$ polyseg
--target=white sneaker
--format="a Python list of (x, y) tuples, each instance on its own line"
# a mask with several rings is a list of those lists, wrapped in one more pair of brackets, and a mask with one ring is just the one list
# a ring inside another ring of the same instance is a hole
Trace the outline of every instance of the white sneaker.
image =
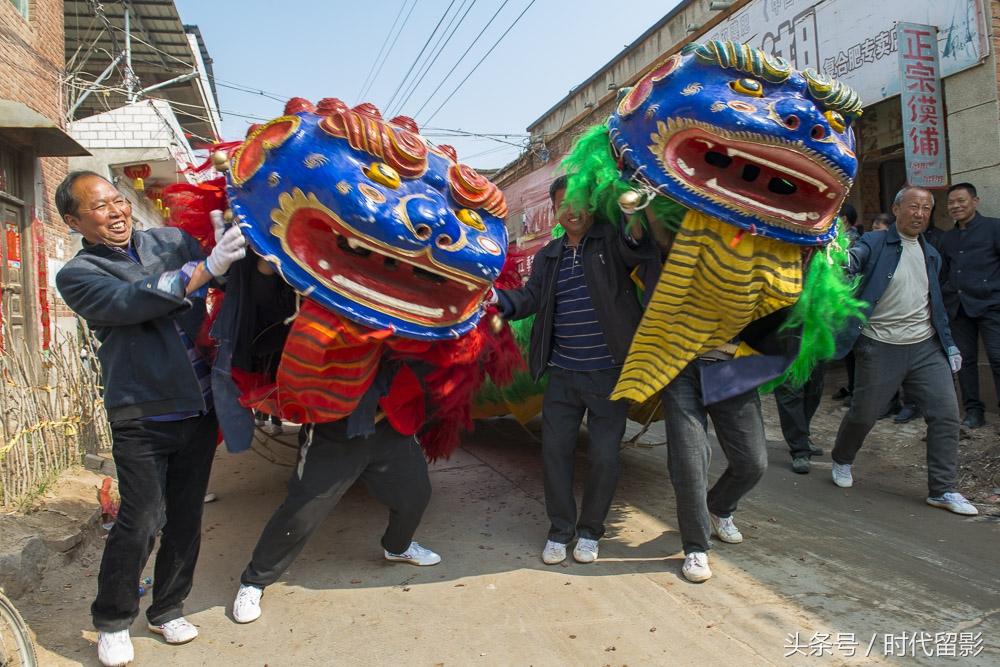
[(548, 565), (553, 565), (563, 562), (566, 558), (566, 546), (567, 545), (549, 540), (546, 543), (542, 553), (542, 562)]
[(598, 541), (586, 538), (579, 538), (573, 552), (573, 556), (576, 561), (580, 563), (591, 563), (597, 560), (599, 551)]
[(233, 605), (233, 617), (236, 622), (242, 624), (252, 622), (261, 616), (261, 612), (260, 601), (263, 593), (263, 589), (256, 586), (241, 584)]
[(832, 468), (832, 477), (833, 481), (838, 487), (845, 488), (853, 487), (852, 464), (839, 464), (834, 461)]
[(265, 418), (261, 416), (255, 415), (254, 420), (255, 426), (258, 427), (263, 427), (266, 422)]
[(686, 579), (692, 582), (697, 583), (703, 582), (709, 579), (712, 575), (711, 571), (708, 564), (708, 557), (705, 552), (696, 551), (686, 554), (682, 568), (682, 572)]
[(401, 554), (393, 554), (385, 550), (384, 555), (385, 559), (390, 561), (407, 562), (415, 565), (424, 566), (431, 566), (441, 562), (441, 557), (436, 553), (423, 547), (416, 542), (412, 541), (406, 551)]
[(195, 639), (198, 635), (198, 631), (196, 627), (189, 622), (184, 617), (180, 617), (159, 625), (148, 624), (148, 627), (151, 632), (162, 635), (167, 644), (177, 645), (187, 643)]
[(743, 542), (743, 535), (735, 525), (731, 516), (723, 518), (710, 513), (710, 521), (712, 526), (713, 534), (721, 541), (732, 544), (737, 544)]
[(272, 436), (277, 436), (283, 434), (283, 428), (281, 424), (267, 423), (261, 428), (265, 433)]
[(961, 494), (957, 492), (949, 492), (937, 497), (928, 497), (926, 501), (928, 505), (945, 509), (957, 514), (971, 516), (979, 515), (978, 509), (973, 505)]
[(122, 667), (134, 661), (134, 650), (128, 629), (115, 632), (98, 632), (98, 657), (101, 664), (105, 667)]

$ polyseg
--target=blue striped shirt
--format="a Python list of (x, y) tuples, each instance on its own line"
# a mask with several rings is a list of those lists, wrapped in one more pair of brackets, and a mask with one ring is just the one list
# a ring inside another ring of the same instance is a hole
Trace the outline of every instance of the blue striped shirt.
[(553, 345), (550, 360), (551, 364), (568, 370), (589, 371), (611, 368), (615, 365), (608, 348), (586, 285), (583, 267), (583, 254), (581, 246), (565, 246), (559, 261), (559, 271), (556, 284), (553, 337)]

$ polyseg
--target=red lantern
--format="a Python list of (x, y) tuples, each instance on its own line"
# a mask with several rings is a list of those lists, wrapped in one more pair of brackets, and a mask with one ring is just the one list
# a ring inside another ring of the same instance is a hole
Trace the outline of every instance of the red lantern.
[(146, 197), (152, 202), (154, 203), (158, 211), (162, 211), (163, 205), (162, 201), (164, 196), (163, 187), (158, 185), (153, 185), (146, 188), (145, 193)]
[(133, 179), (133, 186), (136, 191), (141, 192), (144, 190), (144, 183), (143, 179), (148, 178), (151, 172), (151, 167), (147, 164), (125, 166), (123, 170), (126, 177)]

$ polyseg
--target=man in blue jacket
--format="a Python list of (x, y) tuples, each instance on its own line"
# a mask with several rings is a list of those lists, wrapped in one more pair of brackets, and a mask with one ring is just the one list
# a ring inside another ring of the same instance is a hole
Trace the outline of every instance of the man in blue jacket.
[(121, 501), (118, 517), (107, 539), (98, 578), (98, 594), (90, 609), (98, 635), (98, 659), (105, 666), (125, 665), (135, 657), (128, 629), (139, 612), (138, 582), (161, 524), (162, 507), (166, 512), (154, 572), (155, 584), (147, 617), (150, 630), (163, 636), (168, 644), (181, 644), (193, 640), (199, 632), (183, 616), (183, 602), (190, 591), (200, 543), (202, 508), (219, 430), (211, 399), (210, 368), (194, 343), (206, 313), (204, 294), (210, 280), (224, 276), (232, 262), (245, 254), (245, 241), (237, 226), (222, 233), (220, 212), (216, 246), (206, 260), (196, 240), (174, 227), (133, 232), (130, 202), (107, 179), (93, 172), (73, 172), (56, 188), (56, 206), (67, 225), (83, 236), (83, 249), (56, 275), (57, 286), (65, 302), (86, 321), (101, 344), (98, 350)]
[(905, 187), (896, 195), (893, 206), (896, 224), (885, 231), (866, 233), (850, 251), (849, 274), (862, 275), (858, 296), (869, 304), (866, 323), (855, 322), (840, 336), (838, 356), (842, 357), (853, 347), (856, 360), (855, 389), (851, 406), (838, 431), (832, 455), (834, 483), (844, 488), (853, 486), (852, 466), (856, 455), (883, 408), (902, 384), (907, 397), (915, 401), (925, 417), (927, 428), (928, 504), (960, 514), (975, 515), (979, 511), (955, 490), (959, 433), (958, 406), (952, 375), (961, 368), (961, 356), (952, 338), (938, 280), (942, 258), (920, 235), (927, 228), (934, 204), (933, 195), (923, 188)]

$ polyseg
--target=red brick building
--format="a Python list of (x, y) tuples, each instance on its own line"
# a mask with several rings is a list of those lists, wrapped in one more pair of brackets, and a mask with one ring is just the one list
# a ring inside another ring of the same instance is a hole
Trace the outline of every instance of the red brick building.
[(3, 325), (6, 345), (25, 345), (28, 351), (40, 350), (49, 325), (65, 309), (56, 299), (48, 266), (49, 260), (64, 261), (72, 254), (69, 231), (56, 212), (53, 201), (55, 189), (67, 172), (67, 156), (89, 154), (64, 132), (64, 112), (60, 82), (64, 71), (64, 35), (63, 2), (59, 0), (0, 0), (0, 272)]

